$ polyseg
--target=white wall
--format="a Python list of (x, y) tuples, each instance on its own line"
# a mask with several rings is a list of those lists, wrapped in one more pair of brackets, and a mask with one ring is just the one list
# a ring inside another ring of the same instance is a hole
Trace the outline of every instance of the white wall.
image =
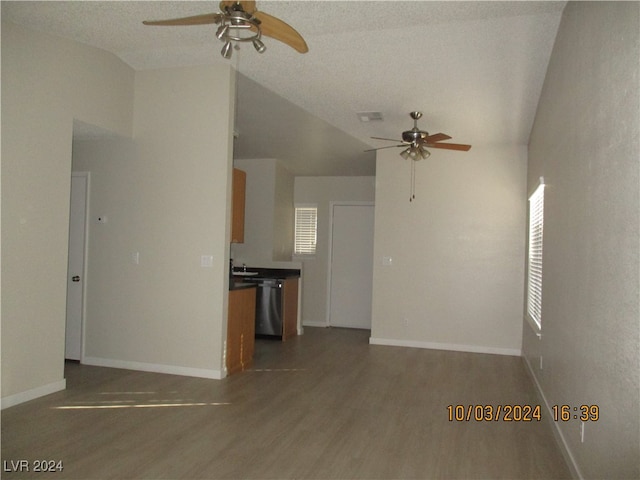
[[(91, 171), (89, 248), (87, 287), (87, 320), (84, 363), (124, 367), (215, 378), (223, 376), (223, 340), (226, 336), (226, 253), (228, 249), (228, 198), (231, 161), (229, 132), (232, 119), (233, 78), (231, 68), (218, 66), (145, 71), (136, 73), (134, 140), (118, 139), (74, 143), (74, 170)], [(213, 255), (213, 268), (201, 268), (201, 255)], [(107, 216), (107, 224), (97, 224), (96, 216)], [(134, 264), (130, 256), (139, 251), (139, 265)]]
[(600, 415), (598, 422), (586, 422), (584, 443), (580, 442), (579, 420), (555, 423), (577, 472), (586, 478), (640, 478), (640, 463), (639, 308), (640, 274), (639, 249), (640, 68), (640, 4), (636, 2), (574, 2), (566, 6), (553, 52), (530, 141), (528, 187), (532, 192), (540, 175), (545, 177), (545, 192), (542, 312), (542, 336), (539, 340), (525, 320), (523, 334), (523, 345), (525, 358), (548, 404), (599, 405)]
[(72, 132), (74, 117), (123, 135), (130, 135), (132, 130), (134, 72), (113, 55), (100, 50), (2, 22), (2, 323), (2, 402), (3, 408), (65, 387), (63, 376)]
[(318, 204), (318, 230), (316, 254), (314, 258), (302, 260), (304, 268), (302, 321), (303, 325), (314, 326), (327, 326), (327, 303), (328, 295), (327, 291), (329, 268), (329, 240), (330, 202), (335, 201), (375, 201), (375, 177), (295, 177), (294, 203), (305, 203)]
[[(409, 162), (402, 159), (396, 150), (382, 150), (377, 153), (377, 173), (374, 260), (372, 343), (520, 355), (521, 349), (526, 200), (526, 148), (494, 148), (474, 146), (469, 152), (454, 152), (434, 149), (430, 158), (419, 162), (416, 167), (416, 199), (409, 203), (410, 183)], [(382, 257), (391, 257), (393, 265), (383, 266)]]

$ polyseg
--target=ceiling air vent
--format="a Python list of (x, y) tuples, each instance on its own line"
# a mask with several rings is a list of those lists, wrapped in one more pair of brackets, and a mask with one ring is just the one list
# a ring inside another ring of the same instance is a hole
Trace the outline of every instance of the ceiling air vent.
[(383, 121), (382, 113), (380, 112), (358, 112), (357, 115), (361, 122), (379, 121)]

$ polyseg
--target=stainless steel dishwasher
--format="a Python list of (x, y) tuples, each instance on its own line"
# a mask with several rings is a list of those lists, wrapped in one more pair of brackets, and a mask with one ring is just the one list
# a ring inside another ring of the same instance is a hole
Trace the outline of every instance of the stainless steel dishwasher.
[(282, 294), (283, 280), (275, 279), (262, 278), (251, 281), (257, 283), (255, 331), (256, 336), (261, 336), (282, 338), (283, 333)]

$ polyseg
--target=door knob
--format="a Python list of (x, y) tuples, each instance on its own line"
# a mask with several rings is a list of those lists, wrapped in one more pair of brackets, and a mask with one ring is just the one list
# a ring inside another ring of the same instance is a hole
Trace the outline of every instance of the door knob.
[(73, 282), (79, 282), (80, 280), (80, 276), (76, 275), (77, 276), (73, 276), (72, 279)]

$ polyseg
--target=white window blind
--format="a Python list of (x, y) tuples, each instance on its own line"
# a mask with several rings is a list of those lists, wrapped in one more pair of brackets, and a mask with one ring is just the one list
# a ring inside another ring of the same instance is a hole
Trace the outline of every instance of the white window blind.
[(542, 284), (543, 229), (544, 221), (544, 184), (541, 178), (541, 183), (529, 199), (529, 228), (528, 232), (529, 242), (528, 246), (527, 291), (527, 312), (529, 316), (535, 323), (540, 330), (541, 328)]
[(297, 206), (295, 209), (295, 236), (294, 255), (315, 255), (316, 251), (317, 231), (317, 206)]

